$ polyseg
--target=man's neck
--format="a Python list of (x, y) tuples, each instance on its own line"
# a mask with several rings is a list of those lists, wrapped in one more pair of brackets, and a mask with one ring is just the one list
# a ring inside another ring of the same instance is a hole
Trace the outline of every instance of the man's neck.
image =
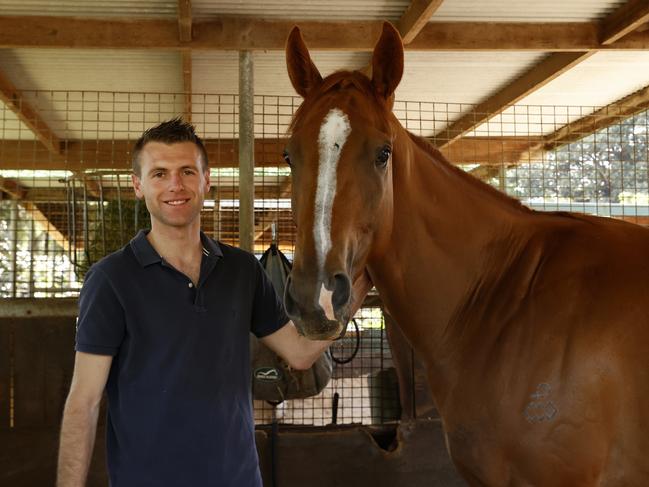
[(153, 224), (151, 231), (146, 235), (149, 242), (160, 256), (173, 265), (180, 264), (188, 264), (195, 261), (200, 262), (202, 251), (202, 245), (200, 235), (200, 226), (195, 226), (180, 228), (168, 228), (170, 227), (158, 228)]

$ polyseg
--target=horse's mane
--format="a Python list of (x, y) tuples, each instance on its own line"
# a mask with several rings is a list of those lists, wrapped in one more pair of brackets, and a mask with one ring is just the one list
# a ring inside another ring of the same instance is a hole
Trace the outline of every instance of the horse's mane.
[(405, 129), (404, 129), (411, 140), (420, 148), (430, 155), (433, 160), (442, 165), (449, 171), (454, 173), (473, 186), (480, 190), (485, 191), (501, 201), (508, 203), (520, 209), (530, 210), (518, 200), (504, 193), (490, 185), (467, 173), (463, 170), (446, 159), (446, 157), (428, 140), (423, 137), (416, 135)]

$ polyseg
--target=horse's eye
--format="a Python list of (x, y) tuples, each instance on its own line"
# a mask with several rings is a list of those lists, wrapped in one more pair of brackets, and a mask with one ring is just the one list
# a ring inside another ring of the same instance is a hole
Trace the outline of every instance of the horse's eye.
[(291, 166), (291, 162), (289, 154), (287, 150), (284, 150), (283, 153), (283, 158), (288, 165)]
[(377, 167), (384, 167), (386, 166), (391, 154), (391, 147), (385, 144), (378, 152), (375, 163)]

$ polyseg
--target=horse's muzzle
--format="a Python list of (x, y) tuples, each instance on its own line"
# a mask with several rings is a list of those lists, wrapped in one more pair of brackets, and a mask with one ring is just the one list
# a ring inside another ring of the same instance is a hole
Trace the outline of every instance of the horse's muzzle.
[(299, 332), (308, 338), (321, 340), (338, 338), (349, 320), (349, 312), (351, 297), (351, 282), (345, 273), (338, 272), (329, 281), (330, 286), (324, 286), (329, 290), (333, 288), (328, 297), (331, 301), (331, 307), (333, 311), (333, 317), (329, 309), (329, 317), (323, 306), (329, 304), (321, 302), (322, 298), (319, 294), (322, 284), (314, 285), (312, 280), (309, 286), (305, 281), (293, 279), (290, 275), (287, 282), (284, 299), (285, 306), (287, 313), (296, 326)]

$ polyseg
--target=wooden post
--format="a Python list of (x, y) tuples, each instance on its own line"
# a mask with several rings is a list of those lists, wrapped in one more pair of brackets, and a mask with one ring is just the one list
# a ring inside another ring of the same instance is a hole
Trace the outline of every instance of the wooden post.
[(254, 247), (254, 98), (253, 75), (253, 53), (249, 51), (241, 51), (239, 55), (239, 244), (242, 249), (252, 252)]
[(17, 259), (19, 231), (18, 227), (19, 211), (18, 200), (12, 200), (11, 205), (11, 215), (10, 219), (12, 240), (12, 297), (17, 298), (18, 270), (18, 263)]

